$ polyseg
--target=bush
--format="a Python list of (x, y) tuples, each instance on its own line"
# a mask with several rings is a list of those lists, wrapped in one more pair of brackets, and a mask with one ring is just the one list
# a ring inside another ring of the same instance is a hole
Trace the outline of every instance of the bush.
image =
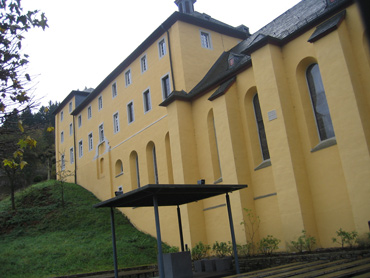
[(248, 256), (252, 254), (253, 253), (252, 248), (252, 243), (249, 242), (249, 243), (242, 245), (237, 245), (237, 250), (238, 254), (240, 254), (242, 256)]
[(208, 245), (203, 244), (201, 241), (197, 243), (191, 251), (191, 255), (193, 260), (199, 260), (204, 258), (207, 257), (208, 251), (212, 248)]
[(232, 245), (225, 242), (220, 242), (220, 244), (217, 240), (213, 245), (212, 249), (216, 256), (219, 257), (231, 256), (232, 254)]
[(268, 255), (272, 254), (273, 251), (278, 249), (278, 245), (281, 241), (281, 240), (276, 238), (271, 235), (269, 235), (266, 237), (261, 239), (259, 243), (259, 248), (260, 252), (266, 255)]
[(337, 243), (341, 245), (341, 246), (343, 249), (345, 245), (348, 245), (348, 247), (352, 248), (355, 243), (358, 236), (358, 234), (356, 231), (348, 232), (345, 231), (340, 228), (339, 231), (336, 231), (337, 237), (339, 237), (339, 241), (337, 238), (333, 237), (332, 239), (333, 243)]
[(291, 241), (293, 248), (299, 252), (308, 251), (312, 251), (315, 245), (316, 245), (316, 241), (315, 237), (309, 236), (307, 235), (305, 230), (302, 230), (302, 234), (298, 239), (297, 241)]

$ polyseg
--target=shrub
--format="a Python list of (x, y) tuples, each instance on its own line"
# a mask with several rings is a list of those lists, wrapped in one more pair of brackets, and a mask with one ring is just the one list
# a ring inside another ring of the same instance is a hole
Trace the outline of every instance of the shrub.
[(217, 240), (213, 245), (212, 249), (216, 256), (219, 257), (231, 256), (232, 254), (232, 245), (225, 242), (220, 242), (220, 244)]
[(273, 251), (278, 249), (278, 245), (281, 241), (281, 240), (276, 238), (271, 235), (268, 235), (268, 236), (261, 239), (259, 243), (259, 248), (260, 252), (266, 255), (268, 255), (272, 254)]
[(302, 234), (298, 239), (297, 241), (291, 241), (291, 243), (294, 249), (300, 252), (307, 251), (312, 251), (315, 245), (316, 245), (316, 241), (315, 237), (307, 235), (305, 230), (302, 230)]
[(259, 216), (256, 216), (251, 209), (244, 208), (244, 209), (246, 216), (246, 220), (243, 220), (240, 224), (244, 226), (246, 231), (249, 238), (248, 249), (248, 253), (250, 254), (254, 254), (256, 249), (256, 245), (255, 239), (257, 232), (259, 228), (260, 220)]
[(199, 260), (206, 257), (209, 250), (211, 249), (209, 245), (203, 244), (201, 241), (197, 243), (191, 251), (192, 259), (195, 260)]
[(333, 237), (332, 239), (333, 243), (337, 243), (341, 245), (341, 246), (343, 249), (345, 245), (348, 245), (351, 249), (355, 243), (358, 236), (358, 234), (356, 231), (348, 232), (344, 231), (341, 227), (337, 232), (336, 230), (337, 237), (339, 237), (339, 242), (337, 238)]
[(242, 255), (243, 256), (248, 256), (252, 254), (252, 243), (246, 243), (248, 244), (241, 245), (237, 245), (237, 250), (238, 254)]

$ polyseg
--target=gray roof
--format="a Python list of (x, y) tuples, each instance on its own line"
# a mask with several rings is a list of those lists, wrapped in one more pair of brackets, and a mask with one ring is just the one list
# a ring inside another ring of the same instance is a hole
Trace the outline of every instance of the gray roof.
[[(312, 28), (321, 23), (354, 2), (353, 0), (335, 0), (332, 4), (328, 4), (326, 0), (302, 0), (302, 1), (244, 40), (229, 51), (223, 53), (200, 82), (188, 93), (187, 97), (181, 98), (190, 100), (219, 86), (227, 85), (231, 78), (241, 71), (252, 65), (251, 59), (249, 55), (254, 51), (267, 43), (271, 43), (279, 45), (283, 45), (302, 33)], [(230, 67), (228, 63), (228, 59), (231, 54), (239, 55), (240, 59), (237, 65)], [(321, 27), (320, 33), (328, 31), (332, 24), (326, 24)], [(165, 106), (174, 100), (171, 93), (168, 99), (160, 105)], [(335, 24), (339, 20), (334, 20)]]

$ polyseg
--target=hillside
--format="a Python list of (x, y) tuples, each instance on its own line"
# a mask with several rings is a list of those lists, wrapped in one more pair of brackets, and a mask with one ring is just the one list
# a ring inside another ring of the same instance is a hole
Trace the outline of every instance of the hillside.
[[(47, 277), (70, 274), (109, 270), (113, 269), (110, 217), (110, 211), (106, 209), (95, 209), (91, 206), (100, 201), (89, 192), (75, 184), (65, 184), (64, 189), (65, 206), (62, 206), (61, 197), (61, 187), (52, 181), (37, 184), (16, 195), (16, 212), (12, 212), (9, 198), (0, 202), (0, 277)], [(156, 263), (156, 240), (152, 237), (136, 230), (122, 214), (116, 211), (116, 225), (118, 260), (118, 267), (121, 268)]]

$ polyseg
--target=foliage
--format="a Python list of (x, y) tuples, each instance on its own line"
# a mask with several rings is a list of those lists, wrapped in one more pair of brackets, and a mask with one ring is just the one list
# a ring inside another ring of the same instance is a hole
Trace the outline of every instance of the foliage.
[(316, 238), (312, 236), (307, 235), (306, 231), (304, 230), (302, 230), (302, 235), (298, 237), (298, 240), (296, 241), (291, 241), (293, 248), (299, 252), (307, 251), (311, 251), (313, 250), (315, 245), (316, 245)]
[[(113, 269), (110, 217), (110, 211), (106, 209), (95, 209), (91, 206), (99, 202), (92, 194), (78, 185), (67, 183), (65, 185), (66, 203), (63, 209), (58, 201), (60, 192), (54, 190), (55, 180), (34, 185), (16, 194), (17, 211), (12, 211), (10, 198), (0, 201), (0, 277), (14, 278), (19, 277), (41, 278), (109, 270)], [(156, 263), (157, 258), (156, 239), (135, 229), (133, 225), (119, 211), (115, 210), (118, 264), (119, 268), (136, 266)]]
[(244, 226), (247, 232), (247, 236), (249, 237), (248, 248), (248, 253), (253, 255), (256, 251), (257, 244), (255, 241), (255, 237), (259, 228), (260, 220), (259, 216), (256, 216), (251, 209), (244, 208), (244, 210), (246, 214), (246, 218), (247, 220), (242, 221), (240, 224)]
[(211, 248), (210, 245), (203, 244), (200, 240), (194, 247), (195, 248), (191, 249), (191, 255), (193, 260), (200, 260), (206, 257), (207, 257), (208, 253)]
[(351, 249), (355, 243), (358, 236), (358, 234), (356, 231), (348, 232), (344, 231), (341, 227), (337, 232), (336, 230), (337, 237), (339, 237), (339, 240), (335, 237), (332, 238), (333, 243), (337, 243), (341, 245), (341, 246), (343, 249), (345, 245), (348, 245)]
[(237, 245), (237, 250), (238, 254), (242, 255), (243, 256), (248, 256), (252, 254), (252, 245), (249, 241), (247, 244), (241, 245)]
[(277, 250), (279, 248), (278, 246), (281, 241), (282, 240), (278, 239), (271, 235), (267, 235), (267, 237), (262, 238), (259, 243), (259, 248), (260, 252), (266, 255), (271, 255), (273, 251)]
[(368, 232), (363, 234), (359, 236), (358, 236), (356, 241), (359, 247), (362, 248), (369, 248), (370, 246), (370, 232)]
[(31, 80), (30, 74), (24, 72), (25, 68), (28, 63), (28, 54), (22, 54), (22, 42), (24, 38), (23, 34), (33, 28), (42, 28), (44, 31), (47, 26), (47, 19), (44, 14), (36, 10), (34, 11), (23, 12), (20, 0), (1, 0), (0, 3), (0, 119), (2, 123), (9, 115), (16, 114), (22, 109), (33, 106), (32, 100), (26, 89), (27, 85)]
[(231, 256), (233, 252), (232, 246), (230, 242), (229, 243), (229, 244), (225, 242), (220, 242), (220, 243), (217, 241), (213, 244), (212, 249), (216, 256), (221, 258), (227, 256)]

